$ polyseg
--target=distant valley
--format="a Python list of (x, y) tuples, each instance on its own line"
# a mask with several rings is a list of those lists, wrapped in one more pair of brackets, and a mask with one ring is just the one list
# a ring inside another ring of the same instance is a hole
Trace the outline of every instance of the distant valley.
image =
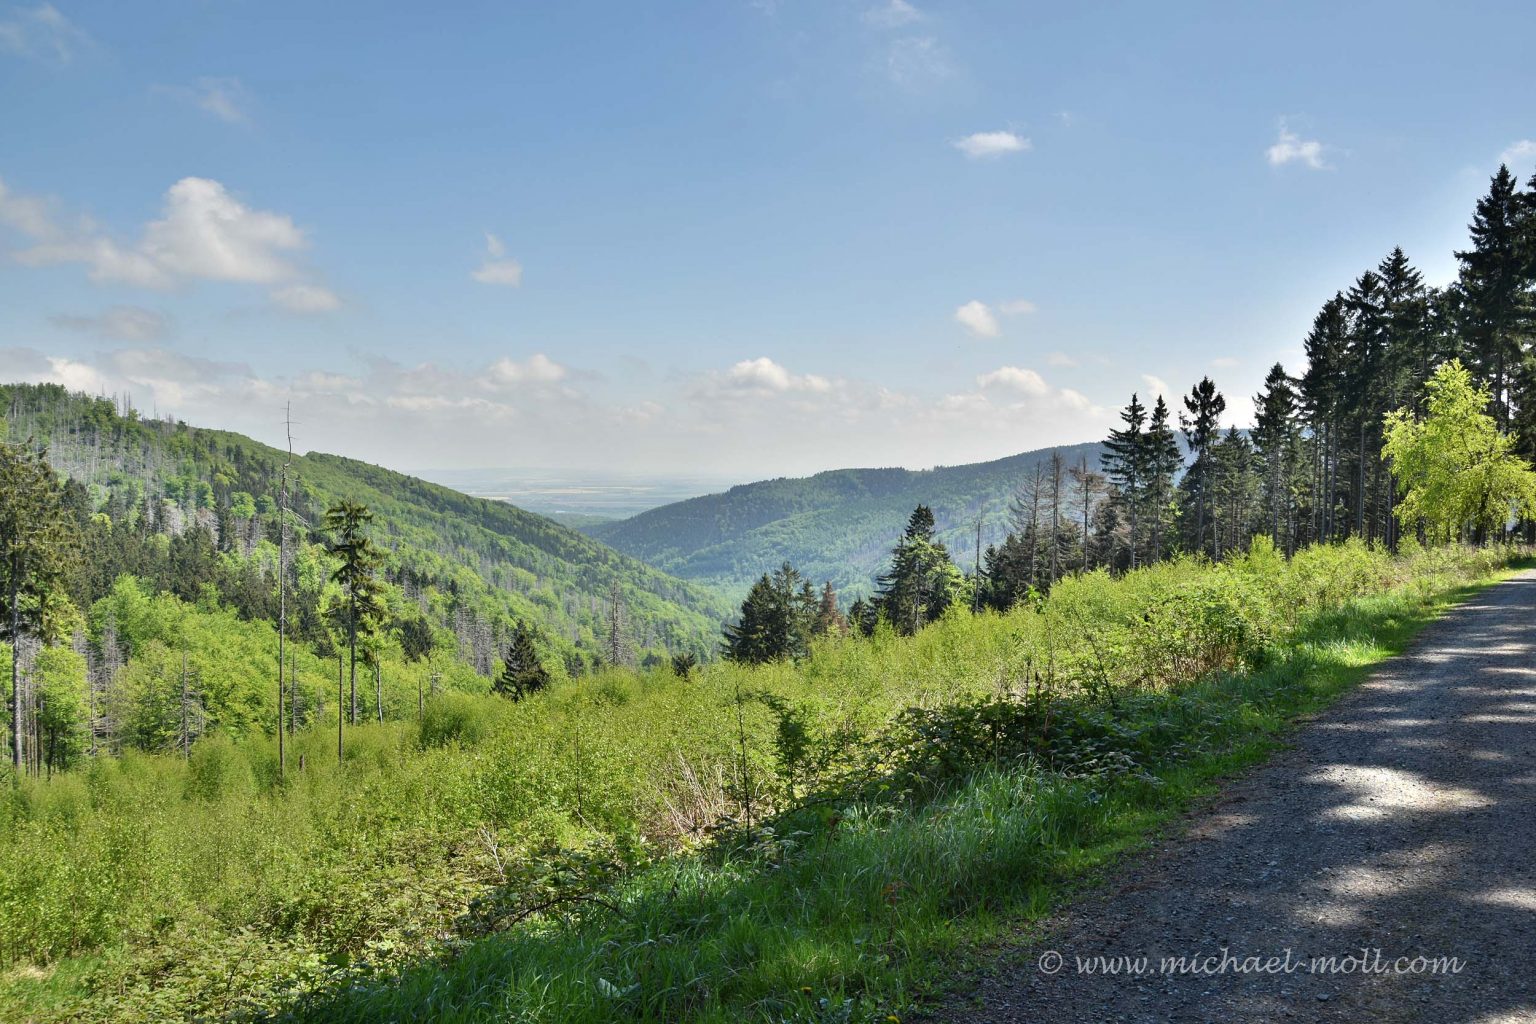
[(503, 501), (577, 528), (601, 522), (624, 519), (649, 510), (727, 488), (738, 481), (717, 476), (677, 476), (591, 472), (569, 470), (488, 468), (455, 470), (427, 469), (416, 471), (419, 477), (475, 497)]

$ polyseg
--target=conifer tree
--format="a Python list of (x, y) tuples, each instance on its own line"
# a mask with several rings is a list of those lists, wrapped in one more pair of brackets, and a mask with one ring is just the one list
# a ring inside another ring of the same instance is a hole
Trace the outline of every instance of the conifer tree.
[(1263, 507), (1267, 515), (1271, 540), (1278, 549), (1288, 552), (1294, 549), (1293, 511), (1293, 482), (1299, 450), (1300, 435), (1297, 423), (1298, 399), (1294, 384), (1280, 363), (1275, 363), (1267, 374), (1262, 392), (1254, 398), (1255, 424), (1252, 436), (1263, 480)]
[(1182, 464), (1182, 458), (1174, 431), (1170, 421), (1170, 412), (1164, 398), (1159, 395), (1154, 406), (1145, 438), (1145, 488), (1148, 507), (1146, 517), (1150, 527), (1151, 559), (1154, 563), (1164, 556), (1164, 535), (1169, 525), (1170, 507), (1175, 484), (1175, 477)]
[[(1226, 407), (1226, 401), (1207, 375), (1191, 391), (1183, 400), (1185, 412), (1179, 417), (1192, 462), (1182, 482), (1187, 495), (1187, 504), (1191, 506), (1189, 542), (1189, 549), (1196, 552), (1204, 550), (1211, 513), (1211, 484), (1215, 470), (1211, 458), (1211, 449), (1219, 438), (1220, 418)], [(1216, 554), (1213, 540), (1212, 555)]]
[(615, 580), (610, 587), (605, 611), (604, 630), (604, 652), (610, 665), (617, 667), (627, 667), (632, 665), (634, 660), (633, 644), (626, 606), (621, 585)]
[(342, 587), (343, 599), (339, 612), (347, 637), (349, 657), (349, 695), (351, 724), (356, 725), (358, 718), (356, 683), (357, 644), (360, 633), (370, 630), (382, 611), (376, 571), (381, 558), (366, 531), (374, 516), (367, 507), (349, 500), (341, 500), (325, 512), (325, 528), (335, 535), (329, 546), (330, 553), (340, 561), (331, 578)]
[(1381, 278), (1373, 271), (1365, 271), (1346, 294), (1349, 328), (1346, 355), (1350, 369), (1345, 378), (1344, 398), (1356, 438), (1350, 502), (1354, 516), (1354, 531), (1357, 536), (1374, 537), (1379, 524), (1373, 513), (1379, 482), (1380, 419), (1386, 410), (1385, 379), (1388, 366), (1385, 299)]
[(816, 617), (812, 633), (817, 636), (836, 635), (840, 636), (847, 633), (849, 624), (839, 607), (836, 591), (830, 581), (825, 581), (818, 603)]
[(945, 546), (934, 538), (936, 526), (932, 510), (920, 504), (910, 516), (906, 529), (893, 551), (891, 567), (879, 580), (881, 589), (876, 600), (880, 613), (902, 634), (912, 634), (943, 614), (953, 603), (964, 598), (965, 576), (953, 563)]
[(520, 618), (515, 624), (508, 647), (502, 659), (502, 669), (492, 686), (494, 692), (515, 702), (547, 688), (550, 683), (550, 676), (540, 660), (535, 646), (533, 630)]
[(1336, 495), (1346, 370), (1346, 352), (1348, 340), (1348, 318), (1342, 293), (1336, 293), (1320, 310), (1304, 343), (1308, 367), (1300, 382), (1300, 394), (1303, 413), (1310, 427), (1309, 436), (1312, 458), (1312, 525), (1310, 540), (1328, 540), (1337, 536)]
[(849, 609), (848, 616), (850, 628), (857, 630), (859, 634), (867, 637), (873, 635), (878, 623), (878, 609), (873, 603), (861, 597), (855, 600)]
[(1034, 585), (1033, 568), (1037, 560), (1035, 535), (1032, 525), (1025, 537), (1010, 531), (1000, 545), (989, 545), (984, 554), (982, 570), (978, 584), (981, 588), (980, 603), (996, 611), (1006, 611), (1025, 599)]
[[(437, 638), (434, 630), (424, 615), (414, 615), (401, 621), (397, 628), (402, 655), (408, 664), (414, 664), (423, 660), (427, 661), (429, 674), (432, 670), (432, 658), (437, 648)], [(418, 673), (418, 719), (424, 714), (424, 696), (421, 678)]]
[(765, 574), (754, 584), (742, 605), (739, 620), (725, 628), (723, 655), (730, 660), (753, 664), (785, 659), (799, 659), (807, 654), (817, 617), (818, 601), (815, 593), (796, 569), (786, 562), (771, 575)]
[(1252, 515), (1257, 488), (1253, 448), (1249, 440), (1234, 427), (1230, 427), (1210, 449), (1212, 471), (1210, 485), (1211, 530), (1213, 541), (1213, 555), (1218, 558), (1246, 544), (1253, 526)]
[(1502, 164), (1491, 180), (1489, 191), (1477, 204), (1469, 230), (1471, 247), (1455, 254), (1461, 264), (1458, 282), (1463, 298), (1461, 324), (1476, 373), (1490, 384), (1494, 415), (1501, 428), (1507, 429), (1511, 421), (1511, 382), (1522, 360), (1522, 342), (1531, 329), (1532, 299), (1526, 204), (1508, 167)]
[(18, 775), (23, 767), (24, 738), (23, 722), (28, 709), (24, 708), (20, 674), (21, 650), (24, 639), (46, 641), (52, 639), (67, 601), (64, 585), (67, 571), (78, 542), (62, 503), (56, 477), (42, 453), (29, 451), (24, 447), (0, 441), (0, 634), (11, 646), (11, 756)]
[(1148, 472), (1148, 447), (1145, 429), (1147, 419), (1146, 410), (1135, 393), (1121, 414), (1124, 427), (1112, 428), (1104, 445), (1105, 451), (1101, 457), (1102, 468), (1115, 489), (1115, 502), (1125, 510), (1129, 522), (1128, 561), (1130, 569), (1137, 567), (1140, 538), (1139, 518)]

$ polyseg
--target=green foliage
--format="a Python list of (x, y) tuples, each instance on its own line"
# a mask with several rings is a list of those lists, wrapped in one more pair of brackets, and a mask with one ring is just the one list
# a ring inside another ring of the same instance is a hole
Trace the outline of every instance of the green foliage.
[[(382, 555), (380, 578), (424, 603), (435, 626), (457, 632), (461, 650), (487, 677), (493, 674), (497, 641), (519, 617), (541, 624), (562, 662), (585, 667), (603, 646), (603, 599), (620, 587), (633, 632), (648, 649), (709, 654), (730, 606), (705, 588), (675, 579), (576, 532), (505, 503), (479, 499), (354, 460), (312, 453), (293, 459), (290, 471), (290, 529), (297, 526), (302, 547), (314, 547), (325, 509), (345, 498), (375, 513), (373, 540)], [(67, 585), (75, 604), (83, 609), (102, 597), (120, 575), (127, 573), (196, 602), (207, 584), (246, 618), (276, 619), (276, 586), (269, 573), (276, 556), (261, 553), (278, 534), (273, 501), (287, 454), (236, 434), (121, 414), (112, 402), (49, 385), (0, 385), (0, 405), (11, 436), (47, 449), (51, 468), (67, 479), (65, 502), (82, 531), (80, 564)], [(301, 601), (289, 613), (315, 643), (326, 630), (317, 610)], [(255, 495), (255, 518), (244, 516), (251, 508), (242, 495)], [(323, 586), (311, 585), (304, 592), (316, 596)]]
[(909, 518), (904, 534), (892, 552), (890, 569), (880, 577), (880, 591), (875, 602), (876, 612), (903, 634), (914, 633), (930, 622), (939, 619), (951, 606), (962, 605), (969, 599), (969, 583), (950, 559), (946, 547), (935, 539), (935, 518), (928, 506), (918, 505)]
[[(290, 742), (288, 776), (277, 779), (275, 743), (257, 732), (193, 745), (190, 757), (126, 753), (0, 794), (0, 959), (13, 981), (0, 986), (0, 1016), (47, 1019), (8, 1000), (26, 971), (58, 972), (57, 1016), (145, 1020), (229, 1014), (303, 997), (300, 1015), (323, 1020), (417, 1019), (469, 1001), (480, 977), (486, 1015), (559, 1019), (739, 1019), (750, 1005), (792, 1012), (804, 984), (836, 1002), (884, 982), (904, 958), (866, 959), (857, 951), (896, 934), (917, 950), (972, 912), (1046, 883), (1049, 863), (1073, 863), (1122, 785), (1144, 793), (1148, 777), (1220, 747), (1220, 737), (1253, 720), (1252, 693), (1185, 699), (1247, 667), (1270, 666), (1323, 622), (1356, 629), (1346, 610), (1374, 593), (1412, 602), (1488, 572), (1505, 556), (1495, 549), (1422, 548), (1397, 559), (1357, 544), (1307, 549), (1288, 562), (1267, 541), (1221, 566), (1178, 560), (1115, 579), (1101, 572), (1061, 582), (1039, 605), (973, 616), (956, 609), (912, 638), (879, 628), (870, 639), (825, 635), (802, 662), (700, 665), (686, 681), (668, 672), (607, 671), (518, 702), (451, 691), (429, 701), (422, 721), (349, 729), (344, 764), (336, 765), (330, 729), (301, 730)], [(186, 605), (124, 585), (117, 599), (124, 642), (146, 647)], [(746, 845), (730, 823), (751, 799), (755, 826)], [(193, 612), (228, 633), (270, 627)], [(301, 659), (300, 685), (325, 684), (324, 666)], [(434, 975), (391, 972), (440, 954)], [(462, 942), (515, 920), (522, 922), (467, 948)], [(1000, 832), (996, 816), (1007, 805), (1022, 816)], [(523, 918), (545, 898), (573, 898)], [(391, 672), (413, 670), (395, 653)]]
[(518, 701), (548, 688), (551, 681), (550, 675), (544, 667), (534, 644), (533, 632), (527, 623), (520, 620), (515, 626), (509, 646), (503, 658), (502, 670), (492, 687), (494, 692), (513, 701)]
[(1516, 438), (1500, 430), (1486, 410), (1492, 398), (1488, 388), (1475, 386), (1469, 373), (1457, 359), (1439, 366), (1426, 384), (1426, 415), (1419, 419), (1408, 407), (1387, 414), (1383, 455), (1391, 463), (1402, 497), (1395, 514), (1406, 528), (1422, 527), (1429, 538), (1442, 543), (1470, 531), (1472, 535), (1499, 534), (1511, 517), (1536, 517), (1536, 474), (1527, 461), (1515, 454)]
[(723, 650), (726, 658), (740, 663), (759, 664), (782, 659), (797, 659), (807, 656), (817, 628), (819, 605), (810, 584), (786, 561), (772, 576), (765, 574), (753, 585), (741, 607), (740, 619), (725, 628)]

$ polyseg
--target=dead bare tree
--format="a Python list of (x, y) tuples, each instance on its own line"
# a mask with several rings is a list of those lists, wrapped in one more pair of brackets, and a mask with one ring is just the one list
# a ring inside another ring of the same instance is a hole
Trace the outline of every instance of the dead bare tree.
[(1074, 489), (1075, 507), (1081, 518), (1081, 550), (1080, 569), (1085, 573), (1090, 567), (1090, 551), (1091, 519), (1105, 491), (1106, 480), (1103, 474), (1090, 468), (1087, 458), (1083, 457), (1078, 465), (1070, 470)]

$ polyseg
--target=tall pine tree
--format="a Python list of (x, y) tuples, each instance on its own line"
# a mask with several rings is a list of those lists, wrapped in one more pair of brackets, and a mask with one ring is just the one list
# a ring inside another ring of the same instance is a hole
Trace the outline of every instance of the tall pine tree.
[[(1221, 416), (1227, 406), (1225, 400), (1208, 376), (1200, 381), (1183, 400), (1185, 411), (1179, 417), (1192, 462), (1181, 483), (1186, 493), (1186, 504), (1191, 511), (1186, 515), (1188, 547), (1195, 552), (1205, 551), (1211, 517), (1212, 481), (1215, 472), (1211, 451), (1219, 437)], [(1210, 548), (1213, 558), (1216, 553), (1214, 539)]]

